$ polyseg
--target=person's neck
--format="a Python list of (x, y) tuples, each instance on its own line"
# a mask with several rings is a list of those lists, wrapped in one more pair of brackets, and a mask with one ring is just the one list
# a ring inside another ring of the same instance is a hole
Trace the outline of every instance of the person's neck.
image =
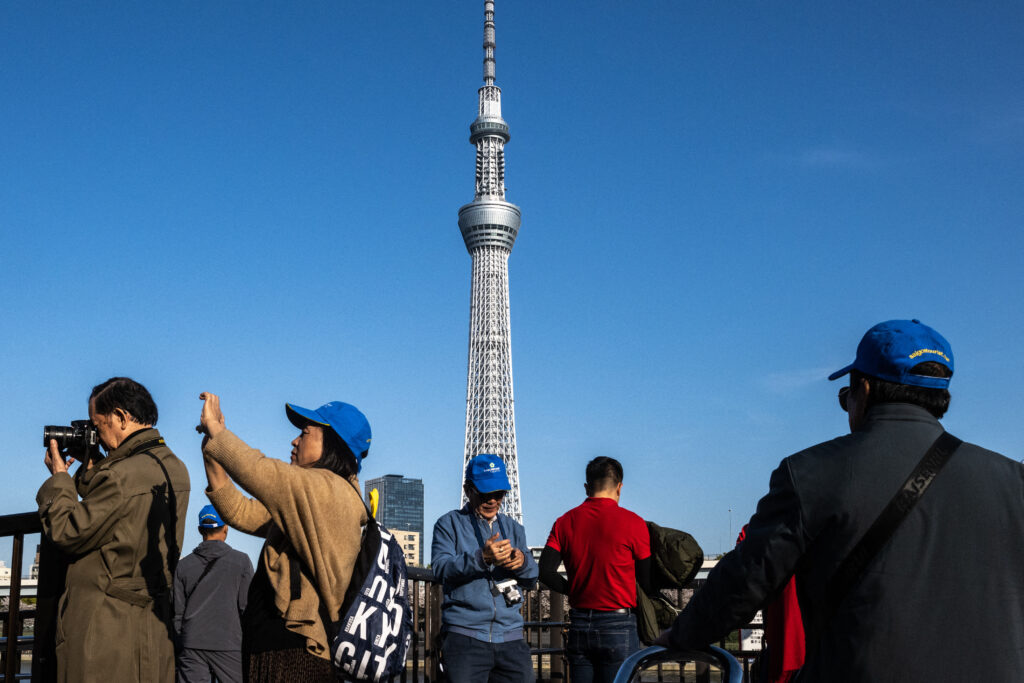
[(121, 446), (137, 433), (144, 430), (151, 429), (152, 425), (143, 425), (133, 422), (129, 422), (125, 429), (118, 436), (118, 443), (109, 450), (111, 451), (115, 450)]
[(597, 498), (610, 499), (618, 503), (621, 495), (615, 490), (605, 490), (603, 491), (594, 492), (590, 497), (593, 498)]

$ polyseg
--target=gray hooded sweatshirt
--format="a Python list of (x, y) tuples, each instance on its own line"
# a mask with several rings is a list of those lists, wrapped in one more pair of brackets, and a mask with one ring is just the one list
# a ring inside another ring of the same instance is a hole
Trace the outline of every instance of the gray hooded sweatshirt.
[[(232, 548), (224, 541), (208, 540), (199, 544), (191, 554), (181, 559), (176, 569), (174, 580), (174, 624), (178, 645), (183, 648), (209, 650), (241, 650), (241, 633), (240, 616), (246, 605), (249, 584), (253, 574), (253, 566), (247, 555)], [(209, 572), (202, 576), (208, 564), (216, 560)]]

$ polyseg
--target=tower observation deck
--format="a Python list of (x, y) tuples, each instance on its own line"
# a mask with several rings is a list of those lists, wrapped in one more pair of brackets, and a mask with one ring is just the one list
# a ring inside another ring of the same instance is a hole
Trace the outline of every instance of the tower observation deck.
[(504, 146), (510, 139), (509, 128), (501, 115), (501, 91), (495, 84), (495, 33), (493, 0), (485, 0), (483, 86), (478, 90), (479, 100), (478, 113), (470, 128), (470, 141), (476, 148), (475, 200), (459, 208), (458, 223), (467, 249), (472, 258), (472, 268), (464, 468), (469, 459), (480, 454), (495, 454), (505, 462), (511, 487), (502, 504), (503, 512), (522, 522), (514, 412), (511, 352), (508, 259), (519, 230), (521, 215), (519, 207), (506, 201), (504, 179), (505, 167)]

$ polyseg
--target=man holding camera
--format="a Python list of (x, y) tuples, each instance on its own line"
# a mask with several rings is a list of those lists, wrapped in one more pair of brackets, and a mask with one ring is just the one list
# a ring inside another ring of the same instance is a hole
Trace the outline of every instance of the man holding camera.
[(65, 554), (68, 562), (65, 587), (58, 611), (56, 645), (58, 681), (159, 681), (170, 683), (174, 680), (174, 650), (172, 640), (171, 584), (182, 544), (190, 484), (186, 467), (166, 445), (156, 428), (157, 408), (146, 388), (129, 378), (115, 377), (93, 388), (89, 401), (89, 416), (96, 441), (108, 452), (105, 458), (88, 452), (73, 481), (67, 469), (77, 458), (61, 451), (56, 440), (50, 440), (44, 463), (52, 474), (36, 495), (44, 535)]
[(529, 647), (524, 640), (520, 587), (529, 588), (536, 584), (538, 568), (526, 545), (525, 532), (521, 524), (498, 511), (504, 496), (510, 488), (504, 462), (498, 456), (486, 454), (473, 457), (467, 465), (464, 487), (468, 502), (462, 509), (449, 512), (435, 522), (432, 545), (433, 574), (443, 584), (442, 625), (442, 664), (450, 683), (474, 683), (485, 681), (516, 683), (534, 680)]

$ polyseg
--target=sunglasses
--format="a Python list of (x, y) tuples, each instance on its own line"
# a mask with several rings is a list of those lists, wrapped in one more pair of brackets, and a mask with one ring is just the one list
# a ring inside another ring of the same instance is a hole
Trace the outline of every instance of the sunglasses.
[(474, 486), (472, 491), (484, 501), (494, 500), (501, 501), (508, 492), (504, 490), (500, 490), (484, 493), (479, 492)]
[(838, 399), (840, 406), (844, 412), (848, 411), (847, 403), (848, 397), (850, 393), (850, 386), (845, 386), (840, 388), (838, 392)]

